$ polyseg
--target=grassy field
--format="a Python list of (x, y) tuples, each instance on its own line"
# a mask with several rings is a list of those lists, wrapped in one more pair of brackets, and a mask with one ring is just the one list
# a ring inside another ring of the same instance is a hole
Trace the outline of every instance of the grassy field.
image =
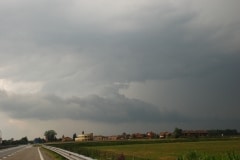
[[(99, 155), (100, 152), (100, 157), (93, 157), (100, 160), (106, 159), (106, 154), (111, 157), (111, 154), (119, 155), (121, 154), (125, 155), (126, 159), (137, 159), (137, 157), (142, 160), (175, 160), (179, 157), (183, 157), (181, 160), (190, 159), (184, 158), (184, 154), (185, 155), (194, 155), (195, 153), (202, 156), (202, 155), (213, 156), (217, 157), (225, 155), (225, 156), (229, 153), (239, 156), (240, 154), (240, 138), (230, 138), (228, 139), (217, 139), (219, 140), (208, 139), (200, 140), (189, 142), (189, 139), (181, 140), (170, 140), (164, 141), (166, 140), (148, 141), (150, 140), (144, 141), (126, 141), (118, 142), (120, 141), (110, 142), (87, 142), (77, 143), (59, 144), (55, 144), (54, 146), (62, 148), (83, 154), (84, 152), (90, 155)], [(232, 158), (213, 158), (216, 159), (229, 160)], [(117, 159), (116, 155), (115, 158), (110, 159)], [(191, 157), (190, 160), (194, 160)], [(238, 158), (234, 160), (239, 160)], [(210, 160), (209, 158), (206, 159)]]
[(166, 143), (146, 144), (126, 145), (106, 146), (92, 147), (90, 148), (104, 151), (108, 151), (126, 155), (129, 155), (133, 157), (136, 156), (145, 158), (153, 160), (176, 160), (176, 158), (191, 151), (196, 151), (201, 153), (205, 153), (209, 155), (214, 155), (216, 156), (234, 152), (238, 154), (240, 154), (240, 139), (235, 139), (237, 140), (214, 141), (208, 141), (192, 142), (188, 142)]

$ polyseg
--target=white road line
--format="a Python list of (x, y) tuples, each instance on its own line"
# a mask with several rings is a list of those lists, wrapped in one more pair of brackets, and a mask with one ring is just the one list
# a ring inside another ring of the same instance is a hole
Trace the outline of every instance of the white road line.
[(38, 146), (38, 150), (39, 154), (41, 160), (45, 160), (44, 159)]

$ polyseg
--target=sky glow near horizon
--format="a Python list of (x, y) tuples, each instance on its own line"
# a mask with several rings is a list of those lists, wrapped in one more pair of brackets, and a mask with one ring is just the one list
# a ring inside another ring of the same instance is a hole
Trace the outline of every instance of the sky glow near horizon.
[(240, 109), (240, 25), (239, 12), (240, 0), (214, 0), (210, 1), (204, 0), (199, 1), (191, 0), (124, 0), (120, 1), (104, 0), (93, 1), (81, 0), (38, 0), (34, 1), (26, 0), (9, 0), (0, 2), (0, 129), (3, 135), (3, 140), (12, 138), (18, 139), (26, 136), (30, 139), (42, 137), (46, 130), (53, 129), (58, 133), (58, 138), (63, 135), (71, 137), (74, 133), (89, 132), (96, 134), (111, 135), (115, 134), (154, 131), (173, 131), (175, 127), (186, 129), (240, 129), (238, 124)]

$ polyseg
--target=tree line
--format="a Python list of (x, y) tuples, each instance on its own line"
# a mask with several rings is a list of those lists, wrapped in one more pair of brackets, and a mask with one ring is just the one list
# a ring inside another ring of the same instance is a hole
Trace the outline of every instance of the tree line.
[(6, 146), (7, 145), (15, 145), (28, 144), (29, 142), (28, 138), (26, 137), (22, 137), (22, 138), (18, 140), (14, 140), (13, 138), (9, 140), (4, 140), (2, 141), (2, 145)]
[[(205, 132), (204, 136), (213, 137), (228, 136), (235, 136), (240, 135), (240, 133), (235, 129), (214, 129), (212, 130), (204, 130), (204, 134)], [(173, 131), (173, 136), (176, 138), (183, 137), (184, 135), (184, 130), (183, 130), (179, 128), (175, 128), (174, 133)], [(199, 135), (195, 134), (196, 137)], [(194, 135), (193, 133), (192, 135)]]

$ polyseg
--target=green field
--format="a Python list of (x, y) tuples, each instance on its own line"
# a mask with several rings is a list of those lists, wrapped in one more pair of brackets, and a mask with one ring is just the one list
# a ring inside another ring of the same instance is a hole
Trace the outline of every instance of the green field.
[[(240, 156), (240, 139), (226, 139), (222, 140), (220, 139), (218, 140), (208, 140), (193, 142), (171, 142), (153, 141), (152, 143), (148, 141), (144, 142), (136, 142), (136, 144), (133, 142), (128, 142), (124, 143), (124, 142), (119, 143), (113, 142), (112, 146), (110, 142), (103, 143), (105, 142), (97, 143), (83, 143), (79, 143), (65, 144), (59, 145), (66, 149), (66, 146), (69, 150), (76, 151), (84, 150), (88, 149), (88, 152), (93, 152), (100, 151), (101, 155), (111, 153), (118, 155), (122, 154), (131, 159), (137, 158), (137, 157), (145, 159), (154, 160), (176, 160), (176, 158), (181, 156), (190, 152), (195, 152), (212, 156), (220, 156), (227, 155), (227, 153), (233, 153)], [(103, 158), (96, 158), (99, 159), (105, 159)]]
[(185, 154), (190, 151), (195, 151), (208, 154), (213, 155), (225, 154), (229, 152), (234, 152), (240, 154), (240, 140), (238, 139), (239, 140), (223, 141), (213, 141), (191, 142), (187, 142), (169, 143), (147, 144), (126, 145), (112, 146), (108, 146), (92, 147), (92, 148), (104, 151), (109, 151), (118, 153), (122, 153), (125, 155), (135, 156), (142, 157), (154, 160), (162, 160), (160, 159), (169, 160), (174, 160), (179, 156)]

